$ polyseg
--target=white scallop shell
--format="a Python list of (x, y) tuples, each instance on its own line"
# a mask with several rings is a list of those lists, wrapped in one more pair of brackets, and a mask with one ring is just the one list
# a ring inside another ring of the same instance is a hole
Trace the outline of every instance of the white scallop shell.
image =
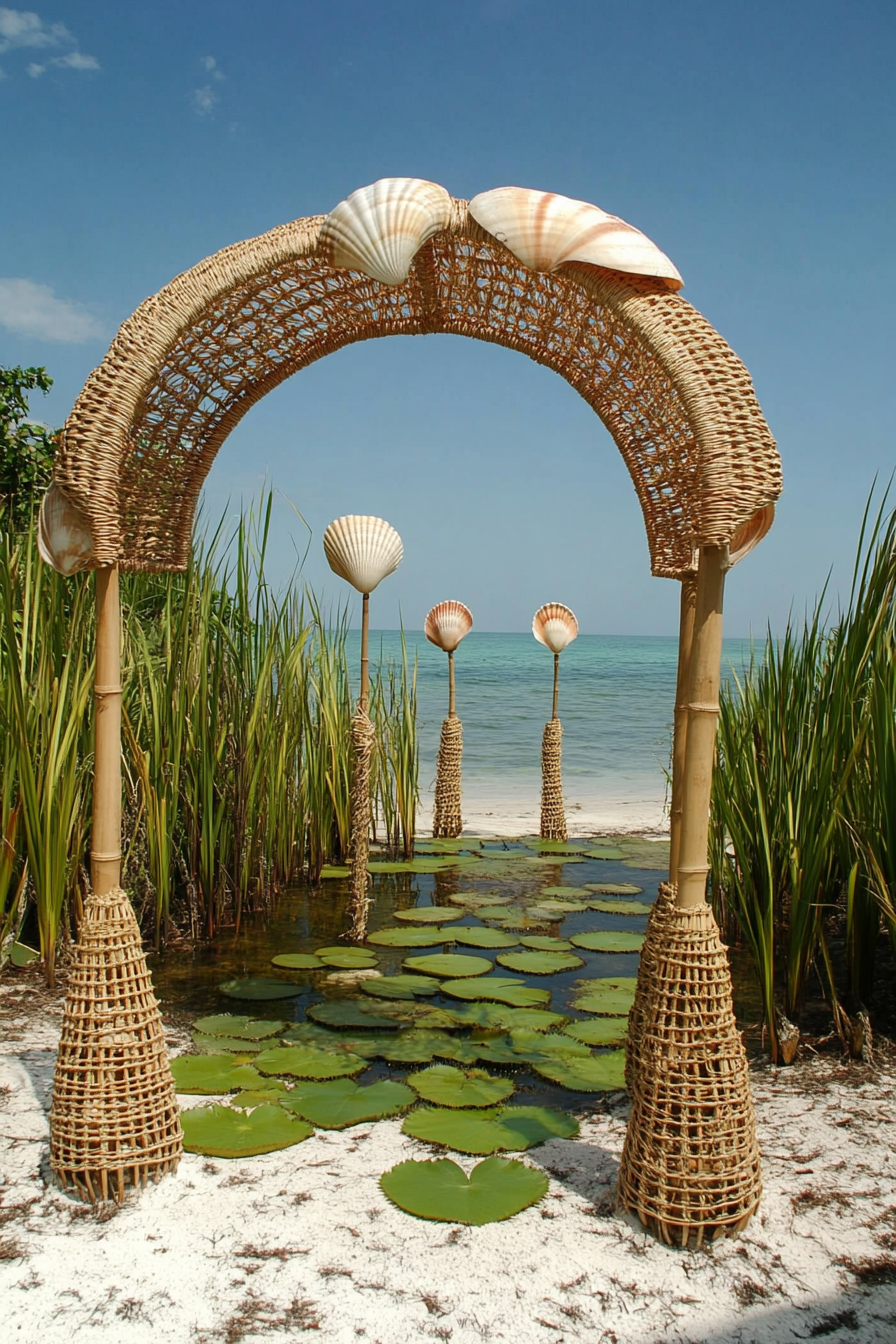
[(425, 619), (424, 632), (427, 639), (445, 652), (453, 652), (465, 636), (472, 629), (473, 623), (472, 613), (464, 604), (454, 600), (449, 600), (438, 604), (432, 608)]
[(359, 270), (384, 284), (397, 285), (407, 279), (414, 256), (423, 244), (447, 226), (451, 216), (452, 203), (449, 193), (437, 184), (417, 178), (386, 178), (355, 191), (332, 210), (322, 225), (318, 248), (337, 267)]
[(729, 565), (733, 567), (756, 547), (771, 528), (775, 514), (775, 504), (769, 504), (758, 510), (743, 524), (736, 529), (729, 543)]
[(533, 634), (537, 640), (548, 647), (553, 653), (558, 654), (578, 636), (578, 622), (573, 612), (563, 604), (549, 603), (541, 607), (535, 614), (532, 625)]
[(40, 507), (38, 531), (38, 550), (43, 561), (65, 576), (93, 567), (93, 539), (85, 515), (71, 503), (59, 487), (53, 483), (45, 494)]
[(324, 550), (331, 569), (362, 593), (371, 593), (383, 579), (396, 570), (403, 556), (403, 544), (397, 531), (387, 522), (377, 517), (362, 515), (349, 515), (337, 519), (328, 526), (323, 537)]
[(670, 288), (679, 289), (683, 283), (681, 275), (670, 260), (649, 238), (629, 224), (591, 204), (556, 194), (518, 187), (502, 187), (479, 194), (470, 201), (469, 210), (475, 220), (532, 270), (551, 272), (567, 261), (583, 261), (618, 271), (662, 278)]

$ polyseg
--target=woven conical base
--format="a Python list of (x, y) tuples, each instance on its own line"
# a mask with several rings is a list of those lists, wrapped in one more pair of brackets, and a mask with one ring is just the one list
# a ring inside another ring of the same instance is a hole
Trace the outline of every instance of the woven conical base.
[(462, 829), (461, 802), (461, 770), (463, 743), (462, 726), (459, 717), (450, 715), (443, 721), (438, 754), (433, 823), (433, 837), (459, 837)]
[(561, 758), (562, 725), (559, 719), (552, 719), (545, 725), (542, 746), (542, 781), (540, 837), (544, 839), (567, 840), (567, 832), (562, 793)]
[(757, 1207), (761, 1193), (761, 1173), (746, 1058), (733, 1013), (729, 964), (710, 908), (705, 903), (693, 908), (669, 910), (644, 1005), (634, 1066), (635, 1088), (620, 1170), (618, 1192), (619, 1202), (668, 1244), (693, 1245), (742, 1230)]
[(159, 1013), (133, 910), (125, 892), (117, 887), (104, 895), (92, 894), (86, 902), (74, 969), (70, 979), (55, 1072), (50, 1123), (51, 1166), (64, 1187), (73, 1187), (85, 1200), (112, 1199), (121, 1202), (128, 1186), (138, 1187), (177, 1167), (183, 1146), (177, 1102)]
[(648, 917), (643, 945), (641, 949), (635, 998), (628, 1019), (625, 1071), (625, 1084), (630, 1096), (634, 1097), (637, 1084), (637, 1068), (636, 1063), (639, 1053), (646, 1001), (655, 978), (657, 958), (665, 943), (668, 917), (674, 906), (676, 887), (669, 883), (660, 883), (657, 898)]

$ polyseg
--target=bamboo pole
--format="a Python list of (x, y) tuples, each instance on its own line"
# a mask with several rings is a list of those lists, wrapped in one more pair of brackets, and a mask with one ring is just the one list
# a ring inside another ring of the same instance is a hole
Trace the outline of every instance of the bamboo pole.
[(448, 651), (449, 678), (449, 698), (448, 717), (452, 718), (456, 717), (455, 673), (454, 656), (454, 651)]
[(94, 893), (104, 894), (121, 884), (121, 684), (119, 575), (117, 565), (96, 570), (96, 627), (94, 797), (91, 848), (91, 882)]
[(708, 865), (709, 811), (719, 709), (718, 703), (722, 636), (722, 617), (724, 578), (728, 563), (727, 547), (701, 547), (698, 569), (690, 679), (686, 750), (681, 792), (682, 803), (676, 903), (679, 908), (694, 907), (705, 900)]
[(554, 671), (553, 694), (552, 719), (555, 720), (558, 718), (558, 702), (559, 680), (559, 654), (554, 652)]
[(675, 882), (677, 872), (680, 846), (682, 801), (681, 794), (686, 752), (691, 663), (696, 605), (697, 574), (686, 574), (681, 583), (679, 644), (674, 719), (672, 757), (672, 782), (670, 816), (670, 859), (669, 868), (670, 882)]
[(369, 662), (368, 653), (369, 631), (369, 603), (370, 597), (369, 593), (363, 593), (361, 645), (361, 668), (360, 707), (366, 715), (368, 708), (369, 684)]

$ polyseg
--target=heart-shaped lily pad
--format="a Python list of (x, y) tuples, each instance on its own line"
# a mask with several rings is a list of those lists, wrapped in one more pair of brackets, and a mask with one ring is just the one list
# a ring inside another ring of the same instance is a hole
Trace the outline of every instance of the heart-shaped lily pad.
[(450, 1065), (436, 1064), (425, 1070), (409, 1075), (407, 1082), (423, 1099), (436, 1105), (452, 1108), (471, 1108), (492, 1107), (503, 1101), (515, 1091), (514, 1084), (508, 1080), (492, 1077), (482, 1070), (464, 1071)]
[(599, 895), (637, 895), (645, 889), (637, 885), (629, 883), (588, 883), (586, 889)]
[(510, 905), (496, 904), (477, 907), (476, 914), (481, 919), (491, 921), (510, 921), (523, 918), (525, 913), (522, 908)]
[(181, 1055), (171, 1060), (171, 1069), (177, 1091), (181, 1093), (215, 1095), (264, 1085), (264, 1080), (253, 1066), (237, 1063), (230, 1056), (223, 1055)]
[(625, 1050), (617, 1050), (584, 1058), (574, 1056), (562, 1055), (553, 1060), (533, 1059), (532, 1069), (543, 1077), (571, 1090), (583, 1091), (615, 1090), (624, 1088), (624, 1072)]
[(304, 1044), (281, 1046), (268, 1050), (257, 1056), (254, 1062), (255, 1066), (262, 1074), (295, 1076), (307, 1079), (324, 1079), (357, 1074), (367, 1067), (367, 1061), (347, 1051), (331, 1051)]
[(281, 1102), (285, 1109), (294, 1112), (318, 1127), (330, 1129), (341, 1129), (367, 1121), (397, 1114), (405, 1110), (415, 1102), (415, 1095), (407, 1085), (388, 1080), (380, 1080), (368, 1086), (362, 1086), (350, 1079), (338, 1079), (331, 1082), (311, 1082), (298, 1084)]
[(287, 1087), (277, 1079), (268, 1079), (264, 1088), (242, 1091), (232, 1099), (231, 1105), (240, 1109), (253, 1109), (260, 1105), (278, 1104), (287, 1094)]
[(571, 935), (570, 940), (574, 946), (587, 950), (605, 952), (626, 953), (639, 951), (644, 942), (644, 935), (619, 931), (595, 931)]
[(273, 1000), (295, 997), (302, 993), (302, 986), (288, 981), (266, 977), (249, 977), (241, 979), (234, 979), (223, 983), (218, 986), (220, 992), (231, 998), (250, 1000)]
[(435, 924), (440, 924), (463, 918), (463, 911), (437, 906), (418, 906), (408, 910), (394, 911), (394, 917), (400, 920), (414, 923)]
[(456, 943), (462, 945), (488, 949), (514, 947), (521, 941), (510, 934), (498, 929), (487, 927), (469, 927), (465, 926), (451, 930), (451, 936)]
[(488, 1000), (522, 1008), (546, 1006), (550, 1001), (551, 995), (549, 990), (538, 989), (528, 986), (524, 981), (508, 978), (489, 977), (473, 979), (449, 980), (443, 986), (443, 991), (450, 996), (466, 1000)]
[(302, 970), (321, 969), (324, 963), (315, 955), (304, 953), (282, 953), (271, 958), (271, 964), (285, 969)]
[(576, 1009), (608, 1016), (626, 1016), (633, 1003), (637, 981), (635, 977), (620, 977), (583, 980), (578, 982), (579, 987), (571, 1005)]
[(351, 970), (371, 969), (377, 966), (376, 957), (371, 953), (366, 952), (363, 956), (342, 951), (321, 955), (319, 959), (324, 966), (332, 968)]
[(508, 969), (525, 974), (548, 975), (584, 966), (582, 959), (570, 953), (550, 951), (534, 951), (500, 953), (496, 959), (498, 963)]
[(485, 1032), (499, 1032), (522, 1028), (530, 1028), (540, 1031), (548, 1031), (557, 1026), (562, 1026), (568, 1019), (560, 1014), (537, 1008), (516, 1008), (492, 1002), (472, 1002), (452, 1009), (451, 1015), (459, 1025), (472, 1027)]
[(578, 1041), (591, 1046), (601, 1046), (621, 1043), (626, 1038), (628, 1025), (627, 1018), (621, 1017), (600, 1017), (587, 1020), (572, 1022), (563, 1029), (563, 1033)]
[(410, 1113), (403, 1122), (402, 1131), (413, 1137), (452, 1148), (456, 1151), (478, 1155), (504, 1150), (519, 1151), (540, 1144), (553, 1137), (572, 1138), (579, 1132), (579, 1123), (565, 1112), (536, 1106), (506, 1106), (481, 1111), (440, 1108), (422, 1108)]
[(474, 1166), (469, 1178), (457, 1164), (446, 1158), (433, 1161), (408, 1161), (398, 1164), (380, 1178), (380, 1185), (385, 1195), (402, 1210), (422, 1218), (478, 1226), (506, 1219), (537, 1202), (546, 1194), (549, 1183), (545, 1174), (515, 1160), (492, 1157)]
[(411, 974), (393, 976), (383, 976), (376, 979), (362, 982), (360, 988), (366, 993), (375, 997), (399, 1000), (413, 1000), (415, 995), (427, 996), (436, 994), (440, 988), (440, 982), (430, 976)]
[(589, 902), (590, 909), (604, 913), (632, 916), (641, 916), (648, 915), (652, 909), (652, 905), (631, 900), (598, 899)]
[(256, 1040), (275, 1035), (282, 1031), (286, 1024), (281, 1020), (260, 1020), (249, 1017), (229, 1014), (220, 1014), (199, 1019), (192, 1024), (197, 1032), (211, 1036), (218, 1035)]
[(536, 951), (567, 952), (571, 950), (572, 945), (568, 940), (548, 935), (529, 935), (520, 938), (520, 942), (525, 948)]
[(264, 1104), (248, 1112), (223, 1106), (199, 1107), (182, 1112), (180, 1118), (184, 1136), (184, 1147), (187, 1151), (222, 1158), (243, 1158), (284, 1148), (300, 1142), (314, 1133), (313, 1128), (302, 1120), (288, 1114), (280, 1105)]
[(428, 975), (450, 978), (463, 978), (481, 976), (493, 970), (493, 963), (487, 958), (461, 954), (430, 954), (421, 956), (408, 957), (403, 964), (412, 970)]
[(549, 1058), (572, 1056), (590, 1057), (590, 1051), (588, 1046), (571, 1038), (565, 1034), (539, 1032), (531, 1029), (516, 1029), (510, 1033), (509, 1042), (512, 1048), (519, 1054)]
[(441, 945), (453, 938), (453, 932), (439, 928), (387, 928), (369, 935), (368, 942), (377, 946), (410, 948), (429, 947)]
[(339, 1000), (312, 1004), (306, 1010), (306, 1015), (313, 1021), (330, 1027), (369, 1030), (396, 1029), (400, 1024), (384, 1016), (378, 1015), (372, 1005), (366, 1005), (357, 1000)]

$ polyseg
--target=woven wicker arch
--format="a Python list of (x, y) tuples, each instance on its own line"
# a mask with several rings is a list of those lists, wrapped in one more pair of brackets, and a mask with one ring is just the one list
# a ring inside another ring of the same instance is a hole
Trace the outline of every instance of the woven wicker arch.
[(569, 260), (550, 273), (530, 269), (475, 221), (465, 200), (455, 200), (446, 226), (418, 248), (405, 282), (386, 286), (360, 270), (332, 265), (323, 216), (301, 219), (214, 254), (144, 302), (120, 330), (103, 362), (86, 383), (65, 426), (55, 472), (56, 483), (85, 516), (92, 539), (91, 567), (117, 564), (131, 570), (170, 570), (186, 566), (197, 497), (219, 447), (249, 408), (287, 377), (341, 347), (380, 336), (452, 332), (516, 349), (561, 375), (596, 411), (623, 455), (641, 505), (654, 575), (677, 577), (693, 569), (697, 546), (723, 543), (780, 493), (780, 462), (744, 365), (708, 322), (662, 280)]

